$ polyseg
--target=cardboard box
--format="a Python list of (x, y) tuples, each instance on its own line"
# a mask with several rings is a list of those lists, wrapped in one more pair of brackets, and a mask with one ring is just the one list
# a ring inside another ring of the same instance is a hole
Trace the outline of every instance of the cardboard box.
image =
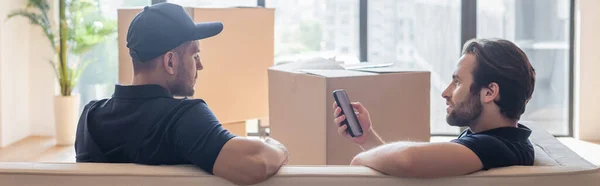
[(227, 129), (228, 131), (237, 136), (247, 136), (246, 123), (246, 121), (237, 121), (239, 122), (223, 123), (222, 124), (223, 128)]
[(399, 71), (387, 68), (382, 68), (373, 72), (333, 69), (309, 70), (299, 71), (274, 67), (269, 69), (269, 101), (270, 135), (286, 146), (291, 154), (290, 164), (297, 165), (348, 165), (354, 156), (363, 150), (337, 133), (337, 128), (333, 123), (334, 119), (332, 105), (334, 101), (332, 92), (337, 89), (345, 89), (352, 102), (360, 102), (369, 110), (374, 128), (385, 141), (390, 142), (402, 140), (419, 141), (429, 141), (430, 137), (430, 72), (419, 72)]
[[(196, 86), (196, 94), (192, 97), (204, 99), (222, 123), (231, 123), (251, 119), (268, 117), (268, 88), (267, 69), (274, 64), (274, 9), (270, 8), (186, 8), (195, 22), (221, 21), (224, 25), (224, 30), (217, 36), (200, 41), (201, 55), (204, 69), (199, 71)], [(142, 8), (119, 9), (119, 84), (130, 85), (133, 75), (132, 63), (126, 45), (126, 34), (131, 21)]]
[(195, 97), (205, 99), (221, 122), (241, 121), (258, 118), (268, 117), (268, 78), (267, 69), (273, 65), (274, 61), (274, 9), (264, 8), (194, 8), (194, 21), (222, 21), (225, 29), (216, 37), (201, 41), (201, 55), (205, 69), (199, 72)]

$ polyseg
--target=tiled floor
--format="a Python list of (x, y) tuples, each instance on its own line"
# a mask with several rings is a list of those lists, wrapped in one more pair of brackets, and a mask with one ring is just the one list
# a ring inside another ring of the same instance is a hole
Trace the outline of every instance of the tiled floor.
[[(30, 137), (0, 150), (0, 162), (75, 162), (75, 154), (73, 146), (54, 146), (54, 142), (53, 138), (47, 137)], [(600, 143), (594, 143), (582, 141), (571, 138), (559, 138), (559, 140), (581, 156), (592, 163), (600, 166)], [(449, 141), (455, 137), (449, 137), (435, 136), (431, 138), (431, 142), (440, 142)]]

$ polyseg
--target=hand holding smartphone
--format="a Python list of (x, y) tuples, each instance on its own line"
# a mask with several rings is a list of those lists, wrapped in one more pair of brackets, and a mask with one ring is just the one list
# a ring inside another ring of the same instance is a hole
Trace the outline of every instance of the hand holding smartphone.
[(352, 106), (349, 98), (346, 92), (342, 89), (338, 89), (338, 90), (333, 91), (333, 96), (338, 106), (339, 107), (340, 107), (342, 111), (341, 110), (340, 116), (345, 114), (346, 118), (341, 124), (347, 125), (347, 131), (351, 137), (358, 137), (362, 136), (363, 132), (362, 128), (360, 124)]

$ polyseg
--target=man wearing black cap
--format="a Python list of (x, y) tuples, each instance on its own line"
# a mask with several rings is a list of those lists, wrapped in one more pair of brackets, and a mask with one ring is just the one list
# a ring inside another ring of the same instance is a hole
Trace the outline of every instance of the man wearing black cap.
[(199, 40), (217, 35), (223, 30), (223, 24), (218, 22), (196, 24), (180, 5), (161, 3), (145, 8), (131, 22), (127, 35), (127, 46), (130, 50), (134, 69), (133, 85), (129, 86), (116, 85), (112, 98), (89, 102), (85, 107), (78, 125), (75, 146), (77, 162), (132, 163), (153, 165), (194, 164), (207, 172), (224, 178), (236, 184), (253, 184), (261, 182), (276, 173), (283, 164), (287, 163), (288, 153), (285, 147), (275, 140), (269, 139), (264, 141), (235, 136), (222, 127), (218, 120), (202, 99), (177, 99), (173, 96), (185, 97), (194, 95), (194, 86), (197, 76), (197, 72), (203, 69), (199, 54)]

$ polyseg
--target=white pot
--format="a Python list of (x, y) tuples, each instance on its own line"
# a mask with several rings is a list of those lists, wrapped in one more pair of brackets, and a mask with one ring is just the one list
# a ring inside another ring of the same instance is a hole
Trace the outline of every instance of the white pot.
[(80, 95), (73, 95), (71, 96), (55, 96), (55, 131), (56, 145), (64, 146), (65, 145), (72, 145), (74, 144), (79, 114)]

